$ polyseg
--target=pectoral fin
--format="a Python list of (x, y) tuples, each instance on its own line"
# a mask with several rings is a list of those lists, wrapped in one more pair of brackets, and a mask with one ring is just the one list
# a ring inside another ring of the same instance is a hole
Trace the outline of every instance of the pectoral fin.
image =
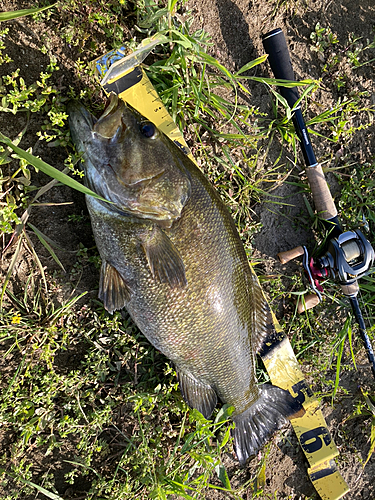
[(184, 265), (181, 257), (176, 247), (164, 232), (159, 227), (155, 225), (141, 234), (142, 245), (153, 277), (163, 283), (169, 283), (172, 287), (185, 286), (187, 283)]
[(209, 418), (211, 415), (217, 403), (217, 397), (216, 393), (212, 387), (198, 380), (192, 375), (177, 370), (177, 375), (181, 392), (184, 399), (190, 407), (194, 408), (201, 412), (205, 418)]
[(113, 266), (104, 260), (103, 260), (101, 268), (99, 288), (99, 299), (103, 301), (105, 309), (112, 314), (116, 310), (123, 309), (130, 298), (130, 290), (129, 288), (120, 274)]

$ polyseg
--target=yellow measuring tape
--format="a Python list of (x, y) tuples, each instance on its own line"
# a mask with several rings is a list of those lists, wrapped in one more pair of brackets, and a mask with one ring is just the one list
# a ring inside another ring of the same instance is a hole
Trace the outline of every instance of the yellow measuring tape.
[[(292, 425), (307, 459), (309, 463), (308, 474), (315, 488), (323, 500), (339, 500), (350, 490), (337, 469), (334, 459), (339, 453), (327, 427), (318, 402), (304, 378), (288, 338), (283, 333), (275, 317), (276, 337), (270, 341), (262, 351), (261, 356), (271, 380), (273, 384), (289, 391), (303, 406), (306, 413), (301, 417), (291, 420)], [(95, 61), (98, 74), (102, 77), (106, 75), (102, 83), (103, 87), (108, 93), (113, 92), (151, 121), (172, 140), (194, 161), (193, 157), (180, 131), (172, 119), (140, 64), (149, 51), (156, 45), (155, 40), (126, 58), (123, 53), (113, 52), (105, 55)], [(115, 59), (115, 71), (108, 71), (111, 64)]]
[(290, 420), (305, 455), (309, 463), (308, 474), (315, 488), (323, 500), (336, 500), (341, 498), (350, 490), (337, 468), (334, 459), (339, 453), (328, 429), (317, 400), (314, 396), (301, 371), (289, 340), (284, 335), (275, 317), (274, 322), (279, 336), (272, 342), (261, 356), (271, 380), (273, 384), (289, 391), (303, 406), (306, 413), (301, 417)]

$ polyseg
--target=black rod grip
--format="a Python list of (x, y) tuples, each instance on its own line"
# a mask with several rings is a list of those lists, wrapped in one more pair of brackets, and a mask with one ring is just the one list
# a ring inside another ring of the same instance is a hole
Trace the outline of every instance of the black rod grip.
[[(262, 40), (265, 51), (269, 55), (268, 59), (273, 73), (276, 79), (294, 80), (294, 74), (290, 58), (289, 52), (282, 29), (278, 28), (269, 32), (262, 36)], [(300, 106), (295, 109), (293, 120), (296, 132), (301, 142), (301, 147), (305, 162), (308, 167), (317, 163), (311, 144), (309, 136), (302, 114)], [(299, 98), (297, 87), (289, 88), (283, 87), (279, 87), (279, 92), (287, 101), (291, 109)]]
[[(332, 237), (341, 234), (342, 230), (337, 215), (337, 211), (320, 166), (317, 162), (310, 140), (306, 125), (301, 110), (301, 106), (297, 106), (293, 114), (293, 123), (297, 134), (299, 138), (302, 151), (306, 165), (310, 184), (313, 194), (315, 204), (319, 204), (317, 208), (326, 222), (328, 228), (332, 233)], [(284, 35), (281, 29), (277, 28), (263, 35), (262, 40), (265, 51), (268, 55), (268, 59), (273, 73), (276, 79), (289, 80), (294, 81), (295, 79), (288, 48)], [(289, 88), (283, 87), (279, 87), (279, 92), (287, 101), (291, 109), (299, 98), (297, 87)], [(319, 177), (320, 183), (316, 182)]]
[[(278, 79), (289, 80), (294, 81), (295, 79), (288, 48), (284, 35), (281, 29), (277, 28), (263, 35), (262, 38), (263, 45), (265, 52), (269, 55), (268, 60), (275, 78)], [(291, 109), (299, 98), (299, 94), (296, 87), (291, 88), (281, 87), (279, 89), (280, 94), (286, 99)]]

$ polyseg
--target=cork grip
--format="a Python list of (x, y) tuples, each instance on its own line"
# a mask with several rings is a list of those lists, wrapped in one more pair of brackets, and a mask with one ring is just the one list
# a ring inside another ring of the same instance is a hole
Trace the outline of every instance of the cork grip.
[(290, 250), (278, 253), (277, 256), (279, 260), (282, 264), (285, 264), (291, 260), (292, 260), (304, 254), (304, 250), (302, 246), (299, 246), (295, 248)]
[(297, 310), (299, 314), (301, 314), (306, 311), (316, 306), (320, 301), (318, 296), (314, 294), (306, 294), (304, 297), (304, 302), (300, 301), (299, 302), (297, 306)]
[(312, 193), (313, 198), (316, 211), (318, 212), (319, 217), (325, 220), (329, 220), (337, 216), (337, 211), (335, 205), (320, 164), (315, 165), (317, 166), (310, 166), (306, 168), (306, 172)]

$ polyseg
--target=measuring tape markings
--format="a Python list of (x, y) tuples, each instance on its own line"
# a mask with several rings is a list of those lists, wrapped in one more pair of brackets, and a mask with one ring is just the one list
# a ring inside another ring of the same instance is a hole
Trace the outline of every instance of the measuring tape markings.
[[(287, 390), (302, 404), (305, 411), (305, 415), (290, 420), (305, 455), (309, 463), (308, 474), (316, 490), (323, 500), (339, 500), (350, 490), (340, 474), (333, 459), (339, 454), (328, 429), (317, 400), (306, 382), (290, 343), (273, 314), (276, 331), (275, 341), (268, 344), (261, 354), (262, 359), (273, 384)], [(103, 88), (109, 92), (115, 91), (120, 97), (153, 123), (164, 133), (194, 162), (196, 162), (180, 131), (171, 117), (143, 69), (137, 66), (114, 80), (109, 81)], [(252, 272), (256, 275), (251, 266)]]
[(350, 490), (339, 472), (333, 458), (340, 454), (327, 427), (318, 402), (304, 378), (288, 338), (284, 337), (268, 349), (266, 354), (262, 358), (272, 383), (288, 390), (303, 406), (306, 412), (303, 416), (290, 420), (294, 430), (310, 466), (307, 471), (314, 486), (323, 500), (339, 500)]
[(115, 80), (111, 80), (103, 86), (104, 90), (117, 93), (119, 97), (129, 104), (141, 114), (151, 121), (179, 147), (193, 161), (195, 161), (183, 136), (173, 120), (143, 69), (138, 66), (130, 70)]
[(338, 470), (335, 462), (332, 460), (327, 462), (326, 462), (315, 468), (309, 468), (308, 471), (309, 476), (316, 490), (323, 500), (338, 500), (346, 495), (350, 490)]
[(289, 391), (303, 406), (306, 414), (291, 421), (302, 448), (312, 468), (320, 463), (331, 459), (338, 455), (339, 453), (325, 424), (324, 418), (319, 408), (319, 404), (305, 380), (288, 339), (285, 336), (284, 339), (272, 348), (267, 354), (262, 356), (262, 359), (272, 382), (282, 388)]

